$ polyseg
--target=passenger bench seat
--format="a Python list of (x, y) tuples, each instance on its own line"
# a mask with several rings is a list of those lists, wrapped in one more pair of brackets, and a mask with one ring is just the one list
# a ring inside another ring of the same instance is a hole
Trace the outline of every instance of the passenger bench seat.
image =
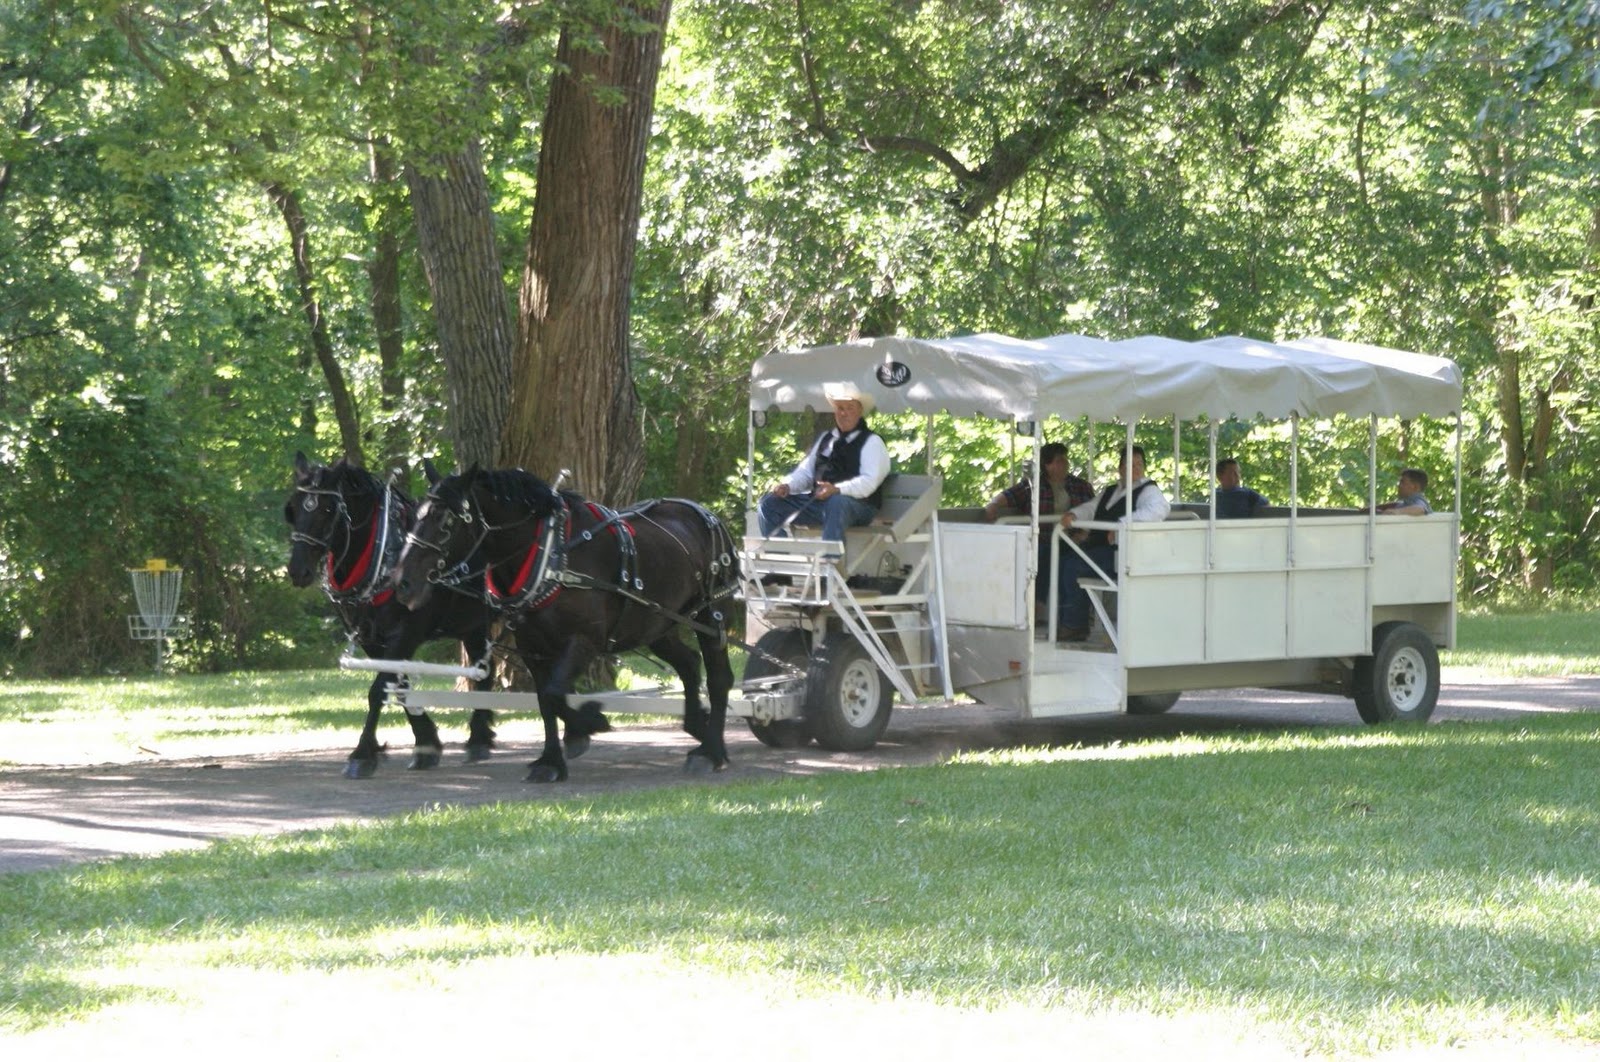
[(851, 528), (846, 531), (844, 573), (850, 575), (861, 573), (874, 574), (868, 569), (879, 561), (890, 545), (902, 542), (922, 530), (938, 509), (942, 493), (942, 477), (894, 473), (885, 478), (882, 488), (882, 500), (878, 514), (870, 524)]

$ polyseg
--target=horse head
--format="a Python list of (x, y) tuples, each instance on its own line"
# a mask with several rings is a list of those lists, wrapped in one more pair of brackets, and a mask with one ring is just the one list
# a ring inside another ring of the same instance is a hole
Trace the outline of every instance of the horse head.
[(418, 511), (416, 526), (408, 536), (392, 583), (401, 602), (414, 610), (424, 606), (436, 585), (462, 577), (477, 563), (472, 558), (481, 548), (491, 557), (511, 554), (522, 541), (530, 541), (537, 522), (562, 508), (562, 496), (541, 480), (520, 470), (484, 470), (475, 464), (464, 473), (440, 477), (428, 462), (424, 464), (432, 484)]
[(359, 551), (356, 529), (368, 525), (380, 503), (383, 488), (372, 475), (341, 457), (332, 467), (312, 463), (301, 451), (295, 455), (291, 494), (284, 506), (284, 516), (290, 528), (291, 550), (288, 573), (294, 586), (306, 587), (316, 580), (324, 563), (337, 565), (342, 559)]
[(441, 476), (431, 461), (424, 460), (424, 469), (430, 486), (417, 511), (416, 524), (407, 536), (394, 572), (392, 584), (401, 603), (413, 610), (421, 609), (430, 598), (436, 585), (468, 560), (481, 539), (482, 522), (472, 497), (472, 484), (482, 474), (475, 463), (466, 473)]

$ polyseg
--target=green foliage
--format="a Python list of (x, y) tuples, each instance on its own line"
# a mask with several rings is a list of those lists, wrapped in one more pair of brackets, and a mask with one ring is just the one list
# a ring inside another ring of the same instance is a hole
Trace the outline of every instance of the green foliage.
[[(1496, 595), (1544, 569), (1552, 586), (1588, 584), (1596, 461), (1586, 444), (1596, 320), (1592, 293), (1593, 133), (1581, 95), (1564, 91), (1582, 48), (1581, 5), (1563, 5), (1547, 27), (1528, 5), (1476, 5), (1464, 20), (1409, 6), (1253, 23), (1253, 5), (1169, 5), (1122, 16), (1084, 5), (997, 5), (981, 14), (939, 3), (903, 6), (865, 1), (818, 10), (680, 4), (663, 90), (641, 258), (640, 328), (668, 364), (704, 366), (717, 388), (642, 387), (648, 407), (685, 410), (668, 439), (682, 447), (685, 428), (736, 463), (744, 414), (731, 387), (759, 351), (887, 330), (935, 336), (988, 329), (1016, 333), (1333, 335), (1456, 357), (1469, 379), (1464, 548), (1469, 593)], [(1306, 504), (1364, 504), (1368, 489), (1359, 425), (1309, 427), (1299, 495)], [(1445, 488), (1455, 479), (1449, 427), (1384, 425), (1378, 492), (1386, 495), (1399, 466), (1418, 464)], [(1287, 440), (1270, 433), (1230, 440), (1259, 488), (1288, 497)], [(1525, 475), (1507, 465), (1512, 448), (1537, 447), (1542, 416), (1578, 445), (1536, 451)], [(948, 463), (955, 476), (1002, 460), (1003, 447), (959, 445)], [(1016, 162), (988, 209), (966, 212), (985, 179)], [(1201, 458), (1186, 442), (1184, 496), (1210, 482)], [(1513, 76), (1552, 57), (1562, 61), (1562, 79)], [(1116, 87), (1087, 98), (1071, 90), (1103, 82)], [(1500, 204), (1484, 193), (1492, 181), (1509, 190)], [(701, 480), (703, 492), (721, 491), (720, 472)], [(1108, 80), (1137, 56), (1137, 73)]]
[[(1468, 600), (1593, 588), (1600, 471), (1596, 358), (1594, 44), (1589, 5), (1572, 0), (1351, 8), (1180, 0), (1151, 5), (867, 0), (802, 5), (686, 0), (676, 5), (658, 97), (637, 255), (631, 333), (648, 457), (643, 494), (696, 496), (736, 519), (745, 506), (746, 374), (762, 352), (867, 334), (1334, 335), (1455, 357), (1468, 375), (1462, 588)], [(374, 178), (374, 151), (423, 173), (470, 141), (483, 147), (509, 300), (521, 279), (548, 84), (560, 28), (587, 42), (593, 27), (631, 15), (611, 0), (505, 7), (409, 0), (392, 5), (96, 3), (0, 7), (0, 471), (13, 486), (0, 520), (0, 666), (57, 669), (138, 667), (143, 652), (122, 635), (124, 566), (160, 554), (186, 566), (197, 628), (179, 663), (203, 669), (289, 658), (326, 638), (317, 598), (280, 585), (284, 545), (275, 513), (295, 449), (330, 459), (341, 446), (322, 370), (314, 361), (285, 223), (264, 189), (292, 190), (306, 213), (310, 283), (368, 450), (411, 470), (423, 454), (450, 461), (444, 421), (450, 398), (402, 181)], [(948, 499), (974, 502), (1021, 472), (1009, 427), (972, 425), (934, 441)], [(1304, 504), (1364, 502), (1363, 424), (1306, 426), (1299, 492)], [(382, 232), (400, 240), (403, 354), (397, 366), (379, 364), (368, 273)], [(1439, 426), (1384, 425), (1380, 494), (1403, 463), (1453, 481), (1453, 460)], [(1225, 425), (1224, 449), (1245, 461), (1247, 480), (1277, 501), (1289, 493), (1285, 436)], [(1117, 428), (1049, 425), (1098, 483)], [(1153, 463), (1190, 498), (1210, 488), (1204, 453), (1188, 436), (1177, 469)], [(784, 468), (815, 427), (798, 423), (755, 455), (761, 478)], [(882, 420), (898, 463), (918, 463), (924, 426)], [(1156, 426), (1143, 440), (1155, 456), (1171, 448)]]
[[(504, 109), (446, 106), (492, 75), (480, 62), (434, 65), (403, 59), (420, 46), (535, 66), (554, 47), (550, 26), (537, 11), (495, 52), (504, 29), (465, 9), (428, 4), (391, 10), (390, 37), (327, 5), (276, 5), (264, 21), (250, 5), (214, 5), (200, 15), (154, 4), (7, 7), (0, 33), (0, 137), (0, 254), (8, 263), (0, 288), (0, 464), (12, 487), (0, 519), (0, 668), (47, 672), (148, 668), (148, 646), (129, 642), (124, 617), (134, 609), (125, 568), (159, 555), (186, 569), (182, 610), (193, 614), (192, 636), (175, 647), (180, 668), (270, 665), (335, 648), (319, 594), (288, 589), (280, 574), (286, 550), (280, 512), (295, 449), (330, 458), (339, 452), (313, 363), (285, 223), (265, 193), (268, 186), (294, 189), (306, 215), (315, 289), (333, 351), (372, 432), (398, 424), (406, 463), (440, 453), (443, 382), (433, 359), (420, 270), (407, 259), (401, 281), (416, 340), (398, 371), (417, 377), (407, 405), (384, 409), (368, 298), (372, 226), (403, 203), (404, 190), (369, 181), (368, 137), (385, 136), (411, 151), (442, 150), (505, 119)], [(500, 108), (521, 104), (509, 87), (497, 97)]]

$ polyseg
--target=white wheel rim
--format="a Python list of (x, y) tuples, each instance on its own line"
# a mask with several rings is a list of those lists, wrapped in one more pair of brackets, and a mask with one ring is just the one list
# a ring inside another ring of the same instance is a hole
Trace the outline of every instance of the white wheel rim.
[(1427, 668), (1421, 653), (1413, 648), (1407, 647), (1396, 651), (1390, 662), (1386, 678), (1386, 686), (1390, 702), (1396, 710), (1404, 712), (1416, 709), (1423, 701), (1427, 688)]
[(860, 659), (850, 662), (840, 677), (839, 700), (843, 717), (852, 727), (862, 728), (870, 724), (877, 714), (881, 690), (881, 677), (877, 668), (869, 659)]

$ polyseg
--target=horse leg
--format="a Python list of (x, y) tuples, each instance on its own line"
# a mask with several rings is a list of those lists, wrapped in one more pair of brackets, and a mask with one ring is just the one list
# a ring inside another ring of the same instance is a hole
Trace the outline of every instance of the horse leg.
[[(401, 605), (391, 602), (378, 608), (372, 621), (376, 630), (382, 634), (382, 640), (369, 655), (376, 655), (383, 659), (409, 660), (425, 639), (427, 631), (418, 628), (415, 618)], [(443, 745), (436, 725), (423, 707), (403, 704), (407, 720), (413, 735), (413, 755), (407, 766), (407, 770), (425, 770), (437, 767), (442, 761)], [(393, 682), (403, 689), (409, 688), (409, 680), (404, 676), (382, 674), (375, 682), (368, 697), (374, 709), (369, 715), (369, 724), (375, 729), (377, 721), (376, 711), (386, 697), (386, 686)]]
[[(467, 762), (474, 763), (489, 759), (495, 744), (496, 733), (493, 728), (494, 714), (490, 708), (475, 708), (471, 714), (469, 724), (469, 735), (466, 745)], [(462, 643), (472, 662), (486, 661), (487, 638), (479, 631), (462, 638)], [(474, 690), (480, 693), (489, 691), (493, 684), (492, 668), (489, 674), (473, 683)]]
[(551, 783), (567, 781), (568, 776), (567, 764), (560, 742), (558, 704), (564, 704), (564, 695), (547, 693), (541, 690), (537, 696), (541, 718), (543, 722), (545, 739), (544, 748), (539, 757), (530, 764), (524, 780), (531, 783)]
[[(442, 761), (443, 745), (436, 724), (423, 708), (407, 704), (405, 708), (407, 719), (412, 729), (414, 742), (413, 755), (407, 766), (407, 770), (426, 770), (438, 767)], [(402, 677), (400, 684), (403, 688), (409, 688), (409, 681)]]
[(685, 732), (698, 741), (704, 742), (707, 714), (700, 700), (700, 663), (697, 655), (672, 632), (650, 644), (649, 649), (673, 668), (678, 677), (684, 693), (684, 720), (682, 726)]
[[(532, 654), (524, 654), (525, 662), (529, 662), (535, 682), (540, 710), (545, 732), (545, 746), (539, 757), (531, 763), (525, 781), (539, 783), (550, 783), (568, 780), (567, 764), (560, 737), (558, 724), (565, 717), (568, 721), (569, 741), (572, 737), (572, 718), (583, 713), (573, 713), (567, 707), (567, 693), (571, 687), (571, 676), (581, 669), (593, 654), (584, 649), (578, 639), (571, 639), (554, 667), (531, 663)], [(578, 735), (582, 740), (582, 749), (587, 749), (587, 733)]]
[(560, 697), (556, 710), (559, 717), (564, 724), (564, 749), (568, 759), (580, 757), (591, 747), (591, 735), (611, 731), (612, 727), (609, 720), (604, 714), (598, 701), (585, 701), (575, 709), (570, 707), (566, 697)]
[[(699, 755), (715, 770), (725, 769), (729, 760), (724, 738), (729, 695), (734, 679), (726, 641), (718, 635), (697, 632), (697, 640), (705, 668), (707, 691), (711, 707)], [(702, 614), (699, 621), (706, 622), (709, 617)]]
[[(378, 744), (378, 718), (389, 698), (389, 685), (406, 686), (406, 678), (391, 672), (379, 672), (373, 678), (373, 685), (366, 687), (366, 720), (362, 727), (362, 733), (344, 766), (344, 776), (348, 779), (364, 779), (378, 773), (378, 761), (390, 751)], [(421, 718), (411, 717), (411, 731), (418, 742), (418, 750), (411, 761), (411, 768), (422, 766), (438, 766), (438, 728), (422, 709), (414, 709)], [(434, 761), (419, 765), (418, 760), (425, 749), (433, 749)]]
[(706, 743), (709, 717), (700, 699), (700, 657), (673, 633), (669, 634), (649, 644), (649, 648), (674, 669), (683, 687), (684, 695), (684, 716), (683, 729), (700, 744), (688, 753), (685, 763), (685, 770), (692, 773), (702, 773), (709, 769), (715, 770), (721, 767), (707, 758)]
[(344, 778), (355, 780), (369, 778), (375, 773), (381, 752), (377, 739), (377, 729), (380, 712), (387, 699), (387, 686), (398, 679), (397, 675), (390, 673), (377, 673), (368, 689), (368, 710), (357, 746), (349, 755), (343, 773)]

